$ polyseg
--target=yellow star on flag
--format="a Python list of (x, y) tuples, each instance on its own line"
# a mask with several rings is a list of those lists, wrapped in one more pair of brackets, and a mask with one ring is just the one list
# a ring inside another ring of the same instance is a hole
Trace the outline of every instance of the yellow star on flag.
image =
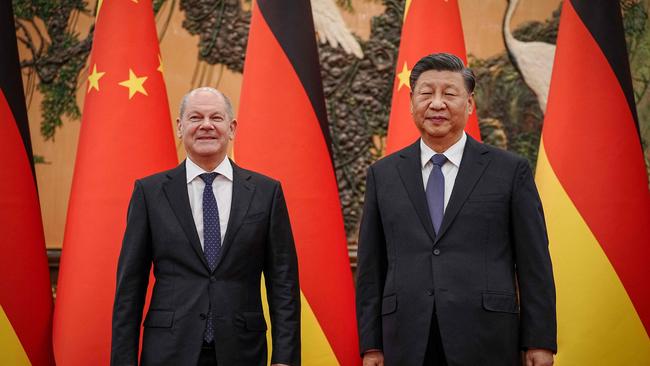
[(412, 0), (406, 0), (405, 5), (403, 18), (403, 22), (405, 20), (409, 10)]
[(87, 93), (88, 93), (93, 89), (99, 91), (99, 79), (100, 79), (104, 76), (105, 72), (99, 72), (98, 73), (96, 64), (94, 64), (92, 73), (88, 76), (88, 86)]
[(138, 92), (143, 94), (146, 96), (148, 95), (146, 90), (145, 90), (143, 85), (147, 78), (146, 76), (142, 77), (138, 77), (130, 68), (129, 71), (129, 79), (121, 82), (118, 84), (125, 87), (129, 88), (129, 100)]
[(159, 65), (157, 69), (160, 73), (163, 73), (163, 65), (162, 60), (160, 54), (158, 56), (159, 61)]
[(402, 70), (397, 76), (399, 80), (398, 91), (405, 85), (410, 89), (409, 80), (411, 72), (412, 71), (408, 69), (407, 64), (405, 61)]

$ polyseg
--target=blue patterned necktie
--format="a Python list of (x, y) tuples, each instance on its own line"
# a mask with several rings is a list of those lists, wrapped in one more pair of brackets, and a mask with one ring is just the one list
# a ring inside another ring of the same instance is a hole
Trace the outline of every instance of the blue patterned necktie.
[[(215, 270), (221, 247), (221, 236), (219, 214), (217, 204), (212, 187), (212, 184), (218, 173), (204, 173), (199, 176), (205, 183), (205, 187), (203, 193), (203, 225), (204, 247), (204, 254), (211, 272)], [(209, 343), (213, 341), (214, 337), (214, 326), (212, 320), (212, 304), (210, 304), (210, 309), (208, 313), (206, 329), (204, 335), (204, 340)]]
[(426, 195), (429, 211), (434, 229), (437, 236), (441, 225), (444, 213), (444, 205), (445, 183), (444, 177), (441, 168), (447, 160), (446, 156), (442, 154), (436, 154), (432, 156), (431, 160), (433, 167), (428, 179), (426, 187)]

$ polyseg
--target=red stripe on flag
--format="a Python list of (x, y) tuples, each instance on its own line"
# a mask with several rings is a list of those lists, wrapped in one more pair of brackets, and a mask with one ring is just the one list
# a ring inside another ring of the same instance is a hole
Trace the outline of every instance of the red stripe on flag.
[(0, 88), (0, 157), (4, 159), (3, 170), (11, 173), (0, 180), (0, 226), (2, 230), (0, 264), (0, 303), (21, 343), (32, 365), (54, 365), (51, 342), (52, 300), (41, 215), (35, 183), (30, 164), (16, 122), (2, 90)]
[(543, 134), (544, 143), (551, 165), (562, 185), (602, 247), (616, 271), (628, 293), (647, 331), (650, 330), (650, 293), (647, 282), (650, 277), (648, 237), (650, 239), (650, 195), (645, 166), (633, 117), (622, 89), (605, 56), (580, 19), (569, 1), (564, 1), (557, 43), (557, 49)]
[[(443, 52), (455, 54), (467, 64), (462, 26), (457, 0), (412, 0), (402, 29), (398, 60), (396, 65), (395, 80), (393, 91), (392, 104), (386, 144), (386, 154), (391, 153), (413, 143), (420, 135), (412, 119), (410, 112), (410, 89), (408, 85), (403, 85), (406, 76), (402, 76), (402, 83), (400, 87), (400, 73), (408, 74), (418, 60), (429, 54)], [(481, 142), (476, 110), (470, 117), (465, 128), (468, 133), (477, 140)]]
[(235, 144), (235, 159), (243, 166), (269, 175), (281, 181), (285, 193), (298, 253), (301, 288), (316, 316), (341, 365), (355, 365), (359, 363), (358, 345), (354, 309), (353, 285), (347, 252), (343, 222), (337, 187), (332, 165), (319, 123), (306, 93), (292, 66), (268, 27), (256, 4), (253, 8), (241, 97), (238, 129)]

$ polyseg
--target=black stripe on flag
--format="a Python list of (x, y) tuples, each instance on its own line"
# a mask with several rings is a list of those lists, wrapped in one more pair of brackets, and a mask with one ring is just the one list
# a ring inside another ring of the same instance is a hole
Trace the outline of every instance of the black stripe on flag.
[(258, 0), (258, 6), (267, 24), (287, 56), (311, 102), (314, 111), (318, 119), (323, 136), (327, 145), (331, 161), (333, 162), (331, 140), (320, 71), (320, 66), (310, 2), (305, 0)]
[(619, 82), (625, 94), (628, 104), (633, 116), (639, 137), (640, 139), (640, 133), (631, 75), (623, 24), (620, 4), (618, 0), (570, 0), (576, 12), (591, 34), (607, 59)]
[(2, 50), (2, 56), (0, 56), (0, 87), (9, 105), (21, 135), (26, 152), (30, 162), (33, 176), (35, 177), (31, 141), (22, 81), (13, 12), (11, 0), (0, 1), (0, 50)]

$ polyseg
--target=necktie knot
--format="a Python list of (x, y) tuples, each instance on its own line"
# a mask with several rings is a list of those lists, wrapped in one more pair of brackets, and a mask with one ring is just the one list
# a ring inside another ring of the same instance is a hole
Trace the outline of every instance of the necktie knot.
[(200, 174), (200, 178), (204, 181), (207, 186), (211, 186), (216, 177), (217, 177), (218, 173), (212, 172), (214, 173), (206, 173)]
[(431, 157), (431, 162), (435, 165), (441, 167), (442, 167), (447, 160), (447, 157), (443, 154), (436, 154)]

